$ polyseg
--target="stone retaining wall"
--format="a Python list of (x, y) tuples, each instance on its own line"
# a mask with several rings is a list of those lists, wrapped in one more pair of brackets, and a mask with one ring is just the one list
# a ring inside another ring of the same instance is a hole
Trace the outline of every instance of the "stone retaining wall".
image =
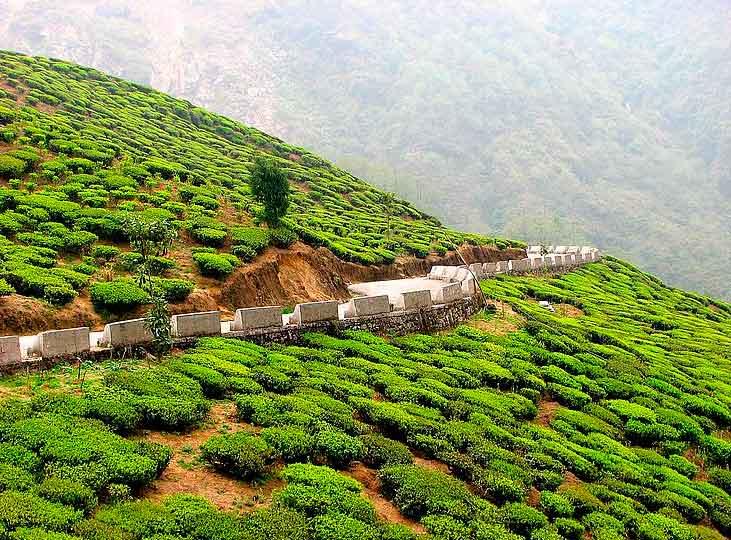
[[(427, 277), (445, 283), (433, 295), (428, 289), (403, 292), (390, 307), (387, 294), (355, 298), (341, 307), (336, 301), (314, 302), (297, 305), (291, 315), (282, 315), (282, 308), (278, 306), (257, 307), (238, 310), (234, 321), (222, 331), (220, 311), (174, 315), (171, 324), (175, 348), (193, 347), (200, 337), (214, 335), (250, 340), (257, 343), (298, 343), (305, 332), (337, 333), (345, 329), (365, 330), (382, 335), (400, 335), (418, 332), (433, 332), (453, 328), (478, 311), (483, 301), (474, 278), (486, 279), (501, 273), (523, 273), (568, 270), (578, 265), (599, 260), (602, 256), (595, 248), (572, 246), (549, 247), (531, 246), (526, 251), (528, 257), (524, 259), (456, 267), (434, 266)], [(141, 353), (152, 337), (141, 319), (108, 324), (98, 339), (91, 338), (89, 328), (49, 331), (22, 339), (33, 349), (26, 356), (20, 346), (23, 341), (16, 336), (0, 337), (0, 372), (11, 372), (32, 365), (47, 366), (67, 358), (106, 358)]]

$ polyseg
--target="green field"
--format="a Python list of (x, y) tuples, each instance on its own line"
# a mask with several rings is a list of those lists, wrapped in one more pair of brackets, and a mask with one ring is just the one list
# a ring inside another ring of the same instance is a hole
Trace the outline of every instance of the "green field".
[[(175, 355), (158, 365), (131, 362), (62, 368), (43, 374), (23, 374), (0, 381), (0, 535), (12, 539), (227, 540), (231, 539), (396, 540), (427, 538), (438, 540), (719, 539), (731, 533), (731, 305), (666, 287), (657, 280), (612, 257), (559, 277), (498, 277), (481, 285), (498, 307), (449, 333), (385, 339), (357, 331), (337, 336), (309, 334), (302, 345), (261, 347), (247, 342), (217, 338), (202, 338), (195, 349)], [(147, 496), (172, 468), (267, 494), (220, 508), (200, 496), (207, 481), (164, 499)], [(209, 413), (229, 408), (233, 416), (222, 423)], [(353, 479), (357, 472), (379, 479), (366, 485)], [(158, 435), (180, 441), (174, 448), (159, 443)], [(556, 314), (538, 306), (543, 299), (554, 302)]]
[[(388, 264), (401, 255), (443, 254), (458, 244), (496, 244), (502, 247), (522, 244), (449, 230), (401, 199), (388, 202), (383, 193), (303, 149), (292, 146), (251, 128), (144, 87), (61, 61), (35, 58), (0, 51), (0, 295), (16, 293), (41, 299), (61, 307), (89, 288), (92, 301), (102, 311), (124, 311), (146, 302), (146, 294), (127, 279), (139, 263), (139, 254), (129, 251), (125, 220), (132, 216), (173, 221), (180, 232), (171, 257), (157, 260), (161, 283), (171, 301), (184, 300), (204, 275), (223, 279), (241, 265), (251, 261), (269, 245), (287, 247), (298, 239), (312, 246), (325, 246), (341, 259), (367, 264)], [(252, 166), (259, 156), (273, 159), (287, 176), (294, 191), (288, 215), (279, 229), (266, 229), (260, 224), (261, 208), (255, 202), (248, 183)], [(112, 285), (94, 286), (96, 281), (112, 281)]]

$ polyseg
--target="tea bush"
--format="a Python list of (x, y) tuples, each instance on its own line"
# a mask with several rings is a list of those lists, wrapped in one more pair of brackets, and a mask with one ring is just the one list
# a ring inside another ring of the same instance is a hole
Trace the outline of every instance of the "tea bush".
[(273, 450), (264, 439), (242, 432), (227, 434), (212, 437), (201, 446), (202, 457), (209, 463), (217, 468), (243, 478), (251, 478), (262, 473), (270, 462), (273, 454)]
[[(186, 525), (161, 505), (124, 504), (97, 511), (77, 527), (133, 527), (140, 539), (152, 523), (163, 523), (155, 533), (196, 539), (192, 530), (208, 530), (217, 522), (225, 533), (251, 535), (250, 523), (262, 524), (281, 511), (301, 525), (306, 539), (318, 534), (373, 534), (382, 539), (401, 532), (385, 528), (356, 481), (328, 467), (303, 462), (350, 468), (349, 475), (379, 475), (383, 494), (405, 515), (418, 520), (436, 538), (537, 538), (715, 538), (730, 531), (731, 499), (728, 476), (727, 419), (731, 333), (731, 313), (722, 302), (704, 314), (704, 303), (650, 279), (629, 266), (609, 258), (559, 277), (503, 277), (481, 283), (490, 294), (507, 302), (530, 323), (502, 336), (469, 325), (435, 336), (415, 335), (387, 340), (361, 331), (334, 335), (306, 334), (298, 346), (261, 345), (219, 337), (200, 339), (196, 347), (152, 367), (108, 370), (103, 380), (80, 395), (69, 393), (40, 394), (27, 405), (17, 403), (0, 408), (0, 462), (14, 468), (4, 478), (24, 478), (33, 495), (36, 485), (48, 477), (86, 486), (98, 497), (122, 490), (123, 496), (159, 475), (171, 456), (160, 447), (133, 443), (128, 448), (114, 433), (96, 434), (103, 422), (119, 433), (144, 428), (185, 429), (203, 420), (210, 406), (205, 397), (233, 398), (239, 419), (254, 425), (261, 433), (240, 432), (212, 437), (205, 449), (210, 463), (244, 476), (279, 472), (286, 484), (277, 494), (269, 514), (230, 519), (195, 501), (178, 501), (177, 515), (200, 514), (200, 529)], [(580, 297), (585, 310), (578, 323), (538, 307), (536, 296)], [(676, 312), (679, 301), (699, 303), (694, 312)], [(651, 289), (653, 302), (636, 302)], [(658, 326), (656, 316), (670, 323)]]
[(93, 284), (90, 288), (91, 299), (95, 306), (100, 310), (115, 312), (123, 312), (128, 311), (138, 306), (149, 303), (150, 299), (148, 294), (134, 282), (130, 280), (116, 280), (108, 282), (98, 282)]
[(238, 259), (234, 256), (221, 255), (213, 253), (195, 253), (193, 257), (202, 275), (218, 278), (223, 278), (232, 273), (238, 264)]

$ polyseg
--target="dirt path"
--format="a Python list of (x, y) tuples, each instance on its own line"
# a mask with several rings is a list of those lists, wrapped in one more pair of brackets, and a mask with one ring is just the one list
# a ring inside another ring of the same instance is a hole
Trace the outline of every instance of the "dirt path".
[(417, 533), (421, 533), (425, 532), (425, 528), (418, 522), (402, 515), (399, 509), (390, 501), (381, 494), (380, 482), (377, 476), (377, 471), (368, 467), (358, 462), (353, 464), (349, 470), (343, 471), (344, 474), (358, 481), (362, 484), (364, 489), (363, 493), (368, 500), (372, 503), (375, 508), (377, 516), (382, 520), (391, 523), (400, 524), (405, 526)]
[(256, 431), (252, 426), (236, 422), (234, 415), (234, 404), (229, 402), (215, 404), (206, 423), (201, 429), (186, 433), (151, 432), (143, 437), (147, 440), (167, 444), (174, 452), (170, 463), (159, 479), (145, 489), (141, 497), (157, 502), (173, 494), (186, 493), (204, 497), (220, 508), (226, 510), (247, 510), (271, 503), (273, 492), (284, 487), (283, 481), (276, 479), (269, 480), (259, 484), (248, 483), (218, 472), (202, 463), (197, 459), (199, 447), (210, 437), (223, 432), (234, 432), (244, 430)]
[[(393, 264), (367, 266), (341, 260), (326, 248), (316, 248), (297, 242), (287, 249), (269, 248), (253, 261), (240, 267), (224, 281), (201, 277), (193, 269), (187, 245), (178, 246), (171, 256), (180, 262), (181, 268), (175, 277), (188, 277), (196, 282), (197, 287), (185, 301), (170, 304), (172, 314), (219, 310), (231, 314), (238, 308), (267, 305), (291, 306), (303, 302), (350, 298), (349, 284), (426, 275), (433, 265), (458, 265), (462, 263), (456, 253), (450, 252), (443, 256), (431, 255), (423, 260), (412, 256), (398, 258)], [(94, 309), (85, 290), (76, 300), (61, 308), (55, 308), (37, 299), (16, 295), (0, 298), (0, 335), (28, 335), (51, 329), (60, 329), (88, 326), (95, 330), (101, 330), (106, 321)], [(467, 262), (490, 262), (524, 257), (524, 251), (517, 249), (500, 250), (489, 246), (463, 246), (460, 252)], [(134, 319), (142, 316), (148, 309), (143, 306), (129, 312), (117, 314), (114, 320)]]
[(503, 336), (519, 330), (525, 324), (526, 320), (523, 316), (513, 310), (512, 306), (507, 303), (492, 300), (488, 300), (488, 305), (495, 306), (495, 313), (475, 318), (465, 323), (477, 329), (494, 335)]
[(541, 400), (538, 404), (538, 412), (534, 422), (545, 427), (549, 426), (555, 415), (557, 410), (561, 405), (555, 401)]

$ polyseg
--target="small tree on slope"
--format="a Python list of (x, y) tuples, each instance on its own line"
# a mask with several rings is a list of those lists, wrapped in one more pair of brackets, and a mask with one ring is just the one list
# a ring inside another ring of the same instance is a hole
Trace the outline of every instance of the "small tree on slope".
[(140, 217), (132, 216), (125, 221), (125, 229), (129, 238), (131, 247), (141, 254), (141, 261), (138, 267), (137, 282), (150, 295), (152, 306), (145, 319), (145, 325), (152, 335), (152, 341), (154, 352), (158, 358), (170, 351), (172, 347), (172, 339), (168, 304), (163, 291), (156, 287), (153, 281), (153, 258), (166, 255), (177, 235), (174, 225), (169, 220), (159, 220), (151, 221)]
[(256, 200), (264, 206), (263, 218), (270, 227), (277, 227), (286, 213), (289, 206), (289, 197), (290, 189), (288, 180), (285, 174), (271, 159), (258, 158), (253, 169), (250, 183), (252, 192)]

